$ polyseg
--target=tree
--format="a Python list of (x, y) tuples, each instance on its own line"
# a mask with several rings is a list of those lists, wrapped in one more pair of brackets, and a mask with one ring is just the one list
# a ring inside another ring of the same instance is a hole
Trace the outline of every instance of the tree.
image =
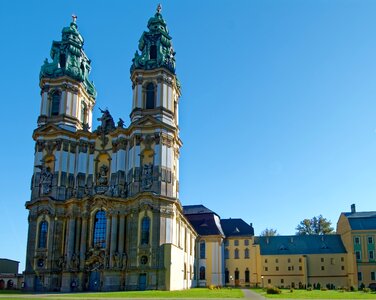
[(313, 235), (315, 234), (322, 235), (334, 233), (334, 229), (331, 225), (331, 221), (326, 219), (321, 215), (317, 216), (316, 216), (311, 219), (306, 219), (302, 220), (296, 228), (297, 232), (295, 233), (298, 235)]
[(268, 229), (270, 228), (267, 228), (261, 232), (260, 235), (261, 236), (274, 236), (278, 235), (277, 232), (277, 230), (272, 228)]

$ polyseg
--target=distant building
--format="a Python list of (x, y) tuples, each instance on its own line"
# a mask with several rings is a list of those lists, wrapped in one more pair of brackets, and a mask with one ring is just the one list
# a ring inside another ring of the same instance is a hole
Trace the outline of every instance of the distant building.
[(333, 287), (346, 287), (350, 282), (347, 263), (348, 261), (347, 252), (341, 240), (340, 235), (334, 234), (328, 235), (302, 235), (286, 236), (256, 237), (254, 245), (255, 255), (257, 262), (256, 271), (258, 279), (258, 283), (262, 286), (271, 285), (280, 287), (297, 288), (303, 288), (310, 286)]
[(351, 212), (342, 212), (337, 223), (337, 233), (341, 235), (342, 240), (349, 255), (348, 271), (351, 276), (351, 285), (358, 286), (363, 284), (367, 287), (371, 283), (376, 284), (376, 259), (375, 255), (376, 221), (376, 211), (360, 212), (356, 212), (355, 203), (351, 207)]
[(23, 275), (18, 273), (19, 266), (19, 262), (17, 261), (12, 260), (3, 258), (0, 258), (0, 290), (5, 289), (20, 289), (22, 286), (23, 279)]

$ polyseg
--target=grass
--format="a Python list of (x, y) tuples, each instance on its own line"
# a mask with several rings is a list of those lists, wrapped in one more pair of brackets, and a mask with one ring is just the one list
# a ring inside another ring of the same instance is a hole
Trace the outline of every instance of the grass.
[(366, 293), (362, 291), (350, 292), (343, 291), (337, 290), (326, 290), (328, 291), (314, 290), (310, 291), (304, 290), (293, 290), (293, 292), (290, 292), (290, 289), (282, 289), (282, 293), (274, 295), (270, 294), (266, 294), (266, 292), (261, 289), (251, 289), (258, 293), (267, 298), (296, 299), (376, 299), (376, 293), (374, 292)]
[[(215, 289), (211, 290), (206, 288), (193, 288), (193, 289), (177, 291), (137, 291), (115, 292), (82, 293), (56, 294), (45, 294), (41, 295), (41, 298), (46, 299), (50, 298), (53, 299), (64, 299), (75, 298), (88, 299), (93, 298), (97, 299), (116, 298), (166, 298), (166, 299), (187, 298), (244, 298), (243, 292), (239, 289), (229, 289), (225, 288), (221, 289)], [(26, 299), (28, 294), (22, 294), (22, 298), (15, 295), (8, 298), (15, 299)], [(5, 292), (0, 294), (0, 299), (5, 296)], [(30, 294), (34, 299), (36, 294)]]

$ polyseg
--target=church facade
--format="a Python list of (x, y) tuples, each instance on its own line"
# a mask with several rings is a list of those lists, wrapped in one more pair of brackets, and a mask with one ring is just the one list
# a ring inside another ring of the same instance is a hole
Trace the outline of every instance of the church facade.
[(89, 79), (91, 68), (90, 61), (83, 49), (84, 40), (78, 30), (75, 16), (68, 27), (63, 28), (61, 40), (52, 42), (51, 61), (45, 60), (40, 72), (41, 106), (36, 128), (33, 133), (35, 144), (35, 157), (30, 200), (26, 202), (29, 223), (24, 280), (25, 291), (106, 291), (154, 289), (161, 290), (174, 290), (210, 286), (263, 286), (271, 285), (288, 288), (319, 287), (358, 287), (376, 284), (375, 266), (376, 212), (356, 212), (354, 205), (349, 213), (342, 213), (338, 222), (336, 235), (255, 237), (252, 223), (248, 224), (241, 219), (222, 219), (213, 211), (202, 205), (182, 205), (179, 199), (179, 156), (182, 143), (179, 137), (179, 99), (181, 94), (180, 85), (175, 72), (175, 54), (170, 36), (159, 6), (154, 16), (149, 19), (146, 30), (142, 35), (129, 71), (133, 93), (129, 127), (125, 127), (122, 119), (115, 121), (107, 109), (101, 110), (100, 125), (93, 130), (93, 111), (96, 100), (96, 88)]
[(130, 69), (133, 94), (130, 126), (126, 128), (122, 119), (115, 123), (109, 111), (103, 109), (99, 127), (92, 131), (96, 89), (89, 79), (90, 61), (83, 49), (83, 39), (78, 30), (75, 16), (69, 27), (63, 28), (61, 41), (53, 41), (51, 51), (51, 61), (45, 60), (40, 73), (41, 105), (38, 125), (33, 134), (35, 142), (35, 158), (30, 200), (26, 204), (29, 214), (29, 225), (25, 277), (25, 287), (30, 290), (59, 291), (104, 290), (183, 289), (191, 286), (194, 265), (196, 232), (184, 216), (182, 206), (179, 200), (179, 150), (182, 144), (179, 137), (178, 116), (180, 85), (175, 73), (175, 55), (166, 24), (158, 8), (157, 12), (148, 22), (148, 30), (143, 33)]

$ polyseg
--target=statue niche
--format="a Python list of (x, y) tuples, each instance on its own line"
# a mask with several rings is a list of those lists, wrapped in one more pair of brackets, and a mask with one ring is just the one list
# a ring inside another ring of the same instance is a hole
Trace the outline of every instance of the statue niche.
[(149, 190), (152, 188), (153, 182), (153, 174), (154, 156), (154, 152), (151, 148), (151, 144), (147, 144), (141, 154), (141, 163), (142, 167), (141, 182), (141, 188), (144, 190)]
[(40, 194), (43, 195), (47, 195), (51, 193), (53, 176), (52, 170), (54, 169), (54, 157), (52, 156), (46, 156), (42, 161), (43, 165), (37, 165), (36, 167), (40, 169), (41, 171), (39, 182), (40, 190)]
[(105, 193), (108, 189), (109, 181), (109, 158), (107, 154), (102, 154), (97, 158), (96, 171), (96, 191), (101, 194)]

